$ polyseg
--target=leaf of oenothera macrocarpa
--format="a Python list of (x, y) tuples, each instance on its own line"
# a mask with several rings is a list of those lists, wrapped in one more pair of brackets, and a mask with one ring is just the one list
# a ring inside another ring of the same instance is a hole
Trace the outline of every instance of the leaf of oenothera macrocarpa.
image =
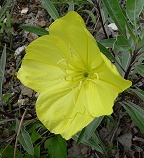
[[(22, 125), (20, 132), (18, 136), (17, 135), (18, 140), (22, 146), (30, 155), (34, 155), (34, 150), (30, 135), (29, 134), (25, 129), (24, 125), (23, 127)], [(16, 119), (16, 131), (17, 131), (19, 127), (19, 122), (20, 124), (19, 120)]]
[(144, 101), (144, 91), (138, 88), (136, 89), (132, 89), (132, 88), (130, 89), (134, 92)]
[(137, 65), (136, 68), (137, 72), (142, 76), (144, 77), (144, 65)]
[(142, 11), (142, 10), (144, 6), (144, 0), (127, 0), (126, 3), (126, 12), (129, 19), (136, 29), (139, 25), (139, 16)]
[(34, 33), (38, 35), (46, 35), (50, 33), (46, 30), (45, 29), (34, 26), (28, 26), (24, 25), (22, 26), (21, 27), (21, 28), (29, 32)]
[(5, 44), (2, 54), (0, 64), (0, 101), (2, 97), (2, 87), (4, 75), (6, 62), (6, 46)]
[(49, 15), (50, 15), (53, 20), (55, 20), (59, 18), (59, 14), (52, 2), (49, 0), (42, 0), (42, 3), (44, 7), (47, 11)]
[(103, 4), (104, 4), (111, 18), (112, 18), (116, 25), (123, 35), (126, 35), (126, 17), (125, 17), (123, 12), (119, 4), (118, 0), (103, 0)]
[(134, 122), (139, 128), (141, 131), (142, 132), (144, 132), (144, 109), (141, 107), (133, 103), (129, 103), (126, 102), (122, 103), (121, 104), (130, 116), (131, 118)]
[(11, 2), (10, 0), (7, 0), (4, 6), (1, 7), (0, 12), (0, 20), (1, 18), (4, 14), (7, 8)]
[(66, 141), (65, 139), (60, 136), (62, 135), (57, 135), (55, 136), (50, 138), (45, 141), (45, 145), (44, 145), (47, 150), (48, 148), (48, 153), (50, 156), (51, 157), (56, 158), (60, 157), (62, 158), (66, 158), (67, 153), (66, 150)]

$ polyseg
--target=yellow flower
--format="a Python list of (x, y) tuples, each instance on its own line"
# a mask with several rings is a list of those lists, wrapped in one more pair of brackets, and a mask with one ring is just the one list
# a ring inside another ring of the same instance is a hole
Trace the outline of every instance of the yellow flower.
[(119, 74), (116, 68), (100, 51), (95, 40), (88, 30), (87, 30), (83, 20), (76, 12), (73, 11), (68, 13), (63, 17), (54, 21), (49, 28), (49, 35), (42, 36), (33, 42), (27, 47), (25, 56), (20, 69), (18, 73), (18, 77), (24, 85), (31, 88), (40, 93), (40, 94), (36, 103), (36, 112), (39, 119), (50, 131), (56, 134), (61, 134), (65, 139), (69, 139), (86, 126), (96, 117), (104, 115), (109, 115), (113, 112), (112, 108), (115, 100), (119, 93), (131, 86), (131, 82), (122, 78)]

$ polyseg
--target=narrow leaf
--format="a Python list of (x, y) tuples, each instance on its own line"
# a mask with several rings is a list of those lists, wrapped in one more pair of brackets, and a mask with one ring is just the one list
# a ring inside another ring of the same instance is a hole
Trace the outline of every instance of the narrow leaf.
[(116, 42), (114, 44), (114, 49), (117, 51), (123, 51), (127, 50), (131, 48), (131, 45), (129, 44), (129, 40), (127, 39), (122, 35), (118, 36), (117, 35)]
[(68, 1), (67, 4), (69, 5), (68, 10), (69, 11), (74, 11), (74, 6), (75, 4), (73, 0), (72, 1)]
[(121, 103), (121, 104), (130, 116), (131, 118), (134, 122), (139, 128), (141, 131), (142, 132), (144, 133), (144, 109), (141, 107), (133, 103), (131, 103), (123, 102), (125, 103)]
[(97, 118), (96, 118), (85, 128), (85, 132), (86, 138), (87, 139), (91, 138), (95, 131), (102, 121), (104, 117), (102, 116)]
[(98, 46), (100, 50), (106, 57), (115, 61), (115, 59), (111, 53), (111, 52), (108, 51), (101, 43), (97, 42)]
[(52, 2), (49, 0), (42, 0), (42, 3), (44, 7), (47, 11), (53, 20), (55, 20), (59, 18), (59, 14)]
[(30, 135), (29, 134), (24, 128), (20, 133), (17, 138), (18, 138), (19, 141), (23, 147), (30, 155), (34, 155), (34, 150)]
[(110, 16), (113, 20), (116, 25), (120, 31), (125, 37), (126, 33), (126, 19), (123, 13), (123, 11), (120, 6), (118, 0), (103, 0), (103, 3), (107, 9), (108, 12)]
[(0, 64), (0, 101), (2, 98), (2, 87), (4, 75), (6, 62), (6, 46), (5, 44), (2, 54)]
[(139, 25), (137, 25), (139, 22), (139, 16), (142, 11), (142, 10), (144, 6), (144, 0), (127, 0), (126, 3), (126, 12), (128, 17), (132, 24), (136, 27)]
[(45, 35), (49, 34), (48, 31), (42, 28), (41, 28), (34, 26), (28, 26), (24, 25), (22, 26), (21, 27), (21, 28), (29, 32), (34, 33), (38, 35)]
[(144, 65), (137, 65), (136, 68), (137, 72), (142, 76), (144, 77)]
[[(105, 148), (100, 139), (97, 132), (93, 134), (91, 138), (87, 140), (85, 139), (82, 140), (81, 143), (85, 144), (93, 148), (97, 151), (103, 154), (105, 153)], [(73, 138), (76, 142), (78, 139), (79, 135), (78, 134), (74, 136)]]
[(121, 64), (124, 69), (124, 70), (128, 70), (127, 69), (130, 63), (131, 59), (131, 53), (128, 51), (123, 51), (122, 56), (121, 60), (122, 58), (121, 63)]
[(138, 88), (136, 89), (130, 89), (135, 93), (144, 101), (144, 91)]
[(9, 0), (7, 0), (4, 6), (2, 6), (2, 8), (0, 10), (0, 20), (1, 18), (5, 12), (7, 8), (11, 1)]
[(93, 23), (96, 24), (96, 18), (93, 12), (89, 10), (84, 10), (87, 14), (88, 12), (88, 14), (91, 18)]
[(115, 41), (116, 43), (116, 39), (114, 38), (110, 38), (108, 39), (101, 39), (103, 40), (99, 41), (100, 43), (101, 44), (107, 48), (113, 48), (114, 46)]
[(1, 121), (0, 119), (0, 124), (2, 124), (10, 121), (14, 121), (16, 119), (2, 119)]

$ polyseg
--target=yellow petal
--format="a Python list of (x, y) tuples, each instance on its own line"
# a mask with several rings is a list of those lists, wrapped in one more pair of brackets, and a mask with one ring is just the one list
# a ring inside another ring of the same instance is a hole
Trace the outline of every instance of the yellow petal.
[(26, 54), (24, 58), (20, 69), (18, 72), (17, 76), (21, 81), (23, 84), (33, 89), (38, 92), (41, 92), (54, 85), (62, 81), (62, 80), (64, 76), (64, 70), (63, 72), (57, 63), (63, 58), (62, 55), (61, 51), (57, 46), (53, 44), (55, 42), (55, 38), (54, 38), (51, 36), (44, 36), (36, 40), (29, 45), (26, 50)]
[(80, 87), (75, 87), (75, 88), (69, 85), (69, 86), (65, 83), (58, 86), (53, 87), (53, 89), (50, 89), (40, 94), (40, 95), (37, 101), (36, 108), (37, 115), (40, 121), (52, 132), (56, 134), (61, 134), (65, 139), (69, 139), (73, 136), (79, 131), (87, 125), (96, 117), (98, 117), (104, 115), (109, 115), (113, 112), (112, 108), (114, 103), (114, 101), (118, 94), (119, 89), (116, 87), (112, 85), (107, 86), (107, 83), (101, 81), (98, 85), (91, 81), (87, 81)]
[[(94, 38), (86, 28), (84, 24), (83, 20), (80, 16), (80, 15), (73, 11), (68, 13), (65, 16), (59, 19), (58, 19), (50, 26), (49, 31), (50, 35), (53, 35), (58, 36), (66, 43), (70, 50), (71, 54), (71, 56), (76, 55), (76, 56), (79, 60), (79, 62), (82, 62), (84, 67), (88, 69), (91, 65), (97, 66), (102, 62), (102, 58), (100, 56), (100, 51)], [(97, 60), (97, 62), (94, 61)], [(74, 63), (77, 64), (77, 62)]]
[[(101, 54), (102, 57), (104, 61), (100, 66), (95, 69), (95, 71), (98, 75), (99, 76), (99, 80), (103, 81), (107, 83), (107, 85), (112, 85), (118, 88), (119, 89), (118, 92), (119, 93), (130, 87), (132, 84), (132, 82), (128, 80), (123, 79), (116, 68), (115, 65), (112, 64), (109, 59), (106, 58), (105, 55)], [(107, 88), (109, 87), (104, 87)], [(109, 88), (110, 90), (110, 87)]]
[(83, 128), (90, 122), (95, 118), (89, 114), (85, 113), (83, 105), (81, 104), (77, 106), (76, 104), (77, 100), (77, 98), (79, 95), (79, 91), (78, 87), (75, 88), (70, 86), (65, 83), (54, 87), (40, 94), (36, 104), (36, 109), (37, 115), (40, 121), (52, 132), (56, 134), (61, 134), (65, 139), (69, 139), (75, 134)]

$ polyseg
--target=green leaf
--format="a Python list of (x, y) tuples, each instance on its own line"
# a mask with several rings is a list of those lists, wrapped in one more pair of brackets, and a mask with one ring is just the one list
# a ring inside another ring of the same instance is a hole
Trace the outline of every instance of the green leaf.
[(108, 12), (110, 16), (113, 20), (120, 31), (125, 37), (126, 35), (126, 25), (127, 21), (126, 23), (126, 18), (123, 13), (123, 11), (120, 6), (118, 0), (103, 0), (103, 3), (107, 9)]
[(144, 6), (144, 0), (127, 0), (126, 3), (126, 12), (128, 17), (131, 22), (135, 27), (136, 29), (138, 27), (139, 23), (139, 16), (142, 11), (142, 10)]
[(46, 30), (45, 29), (34, 26), (28, 26), (24, 25), (22, 26), (21, 27), (21, 28), (29, 32), (34, 33), (38, 35), (46, 35), (50, 33)]
[(100, 125), (104, 117), (102, 116), (100, 117), (98, 117), (93, 120), (85, 129), (85, 131), (86, 139), (90, 139), (99, 125)]
[(134, 122), (139, 128), (141, 131), (142, 132), (144, 133), (144, 109), (141, 107), (133, 103), (131, 103), (123, 102), (125, 103), (121, 103), (121, 104), (130, 116), (131, 118)]
[(61, 137), (60, 135), (56, 135), (55, 137), (50, 138), (45, 141), (45, 146), (44, 144), (45, 148), (49, 149), (48, 150), (48, 154), (50, 155), (50, 158), (64, 158), (68, 157), (65, 155), (67, 155), (66, 146), (66, 140)]
[(69, 5), (68, 10), (69, 11), (74, 11), (74, 6), (75, 4), (73, 0), (69, 1), (66, 3)]
[(16, 119), (2, 119), (1, 121), (0, 119), (0, 124), (2, 124), (10, 121), (14, 121)]
[(6, 46), (5, 44), (2, 54), (0, 64), (0, 101), (2, 98), (2, 87), (4, 75), (6, 62)]
[[(22, 125), (20, 132), (18, 136), (17, 135), (18, 140), (22, 146), (30, 155), (34, 155), (34, 150), (30, 135), (29, 134), (25, 129), (24, 125), (23, 127)], [(16, 119), (16, 130), (15, 128), (16, 132), (18, 130), (20, 121)]]
[[(105, 148), (102, 142), (99, 137), (97, 132), (95, 132), (90, 139), (86, 140), (87, 139), (84, 139), (80, 142), (83, 143), (93, 148), (97, 151), (103, 154), (105, 153)], [(78, 134), (74, 136), (73, 138), (76, 142), (78, 140), (79, 134)]]
[(130, 43), (129, 45), (129, 40), (127, 39), (122, 35), (118, 36), (117, 35), (116, 42), (114, 44), (114, 48), (115, 50), (121, 52), (119, 51), (124, 51), (130, 49), (131, 47)]
[(111, 48), (115, 47), (114, 46), (114, 44), (116, 40), (115, 38), (111, 38), (107, 39), (103, 39), (100, 41), (98, 42), (101, 44), (106, 47)]
[(136, 89), (132, 89), (131, 87), (131, 90), (135, 93), (144, 101), (144, 91), (138, 88)]
[(7, 0), (4, 6), (2, 6), (2, 8), (0, 10), (0, 20), (1, 18), (5, 12), (7, 8), (11, 2), (10, 0)]
[(101, 43), (97, 42), (99, 48), (102, 53), (108, 58), (115, 61), (115, 59), (111, 53), (111, 52), (108, 51)]
[(142, 40), (144, 37), (144, 24), (141, 29), (140, 36)]
[(42, 0), (42, 3), (44, 7), (47, 11), (53, 20), (55, 20), (59, 18), (59, 14), (52, 2), (49, 0)]
[(94, 5), (95, 4), (91, 1), (93, 0), (87, 0), (88, 2)]
[(142, 65), (137, 65), (136, 68), (137, 72), (142, 76), (144, 77), (144, 65), (140, 64)]
[[(2, 157), (2, 158), (13, 158), (13, 154), (14, 154), (14, 149), (12, 145), (9, 145), (6, 149), (3, 149), (2, 148), (0, 149), (0, 157)], [(18, 149), (16, 149), (16, 158), (23, 158), (23, 156)], [(2, 154), (1, 153), (2, 153)], [(2, 155), (2, 156), (1, 155)]]
[[(123, 51), (121, 59), (121, 64), (125, 71), (126, 70), (127, 70), (128, 67), (130, 63), (131, 59), (131, 53), (128, 51)], [(124, 72), (123, 72), (124, 74), (126, 73)]]
[(88, 14), (91, 18), (93, 23), (96, 24), (96, 18), (92, 11), (88, 10), (84, 10), (87, 14), (88, 12)]

